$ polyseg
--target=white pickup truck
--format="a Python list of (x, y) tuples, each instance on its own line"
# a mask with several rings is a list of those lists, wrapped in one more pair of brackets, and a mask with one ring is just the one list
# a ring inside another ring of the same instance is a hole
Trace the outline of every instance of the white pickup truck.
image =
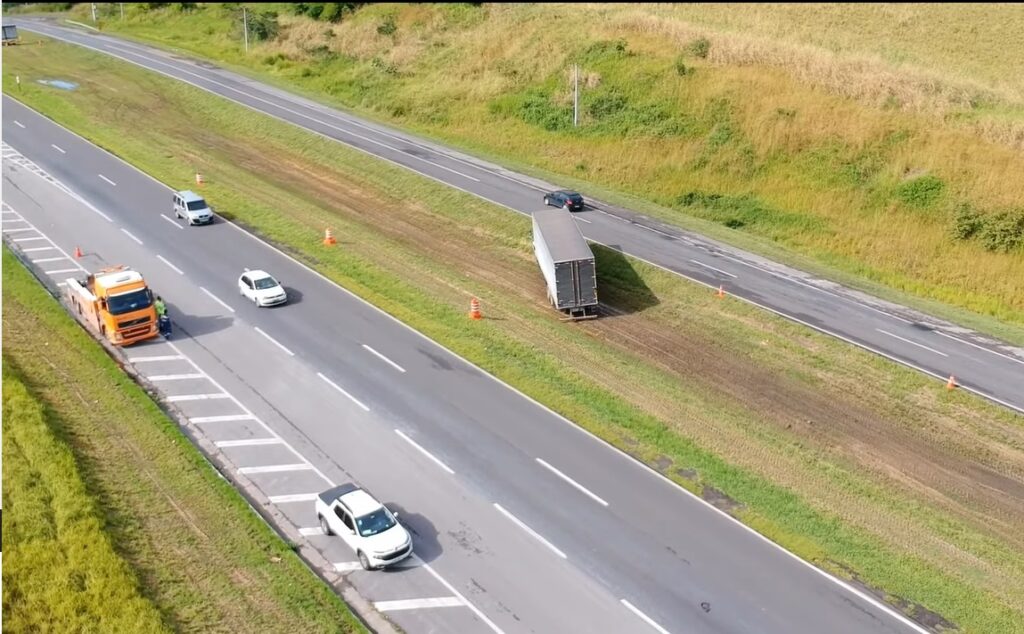
[(397, 516), (363, 489), (350, 482), (335, 487), (319, 494), (315, 503), (319, 524), (325, 535), (339, 535), (356, 554), (362, 567), (366, 570), (380, 569), (394, 564), (410, 556), (413, 552), (411, 535), (397, 520)]

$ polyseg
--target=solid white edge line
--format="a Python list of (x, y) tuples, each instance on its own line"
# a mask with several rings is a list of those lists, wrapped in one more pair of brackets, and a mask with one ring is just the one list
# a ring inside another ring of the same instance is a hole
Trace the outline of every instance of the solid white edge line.
[(238, 469), (238, 473), (243, 474), (248, 474), (271, 473), (296, 471), (311, 470), (313, 466), (307, 463), (296, 463), (294, 464), (285, 464), (250, 467), (243, 467)]
[(256, 331), (264, 337), (269, 341), (278, 347), (290, 356), (295, 356), (293, 352), (258, 327), (254, 327)]
[(54, 144), (51, 144), (51, 148), (52, 147), (58, 151), (63, 154), (66, 154), (66, 151), (59, 147)]
[(913, 341), (887, 331), (879, 328), (876, 328), (875, 330), (890, 337), (900, 340), (923, 349), (948, 358), (948, 354), (934, 349), (922, 344)]
[(624, 606), (649, 625), (661, 634), (669, 634), (669, 632), (633, 605), (627, 600), (623, 598), (619, 600)]
[(405, 374), (406, 370), (396, 363), (366, 344), (361, 344), (365, 349), (393, 367), (399, 371)]
[(237, 311), (233, 308), (204, 287), (200, 286), (200, 290), (206, 294), (212, 299), (220, 304), (226, 309), (233, 313)]
[(449, 591), (455, 596), (459, 598), (471, 611), (497, 634), (505, 634), (502, 630), (478, 608), (472, 603), (466, 599), (463, 595), (428, 564), (420, 559), (415, 553), (409, 557), (420, 563), (420, 567), (426, 570)]
[(113, 181), (102, 174), (98, 174), (99, 178), (105, 181), (111, 185), (116, 186), (117, 184)]
[(991, 353), (1012, 361), (1022, 364), (1024, 364), (1024, 359), (1016, 358), (1012, 356), (977, 344), (946, 333), (936, 329), (932, 331), (936, 334), (940, 335), (966, 345), (971, 346), (983, 351)]
[(143, 242), (138, 238), (126, 229), (124, 228), (119, 229), (139, 245), (143, 245)]
[(173, 219), (166, 215), (162, 213), (159, 215), (165, 220), (170, 223), (178, 229), (183, 231), (184, 227)]
[(699, 261), (695, 259), (689, 259), (690, 262), (704, 268), (712, 270), (732, 278), (737, 278), (738, 276), (729, 272), (717, 268)]
[(590, 491), (586, 488), (553, 466), (542, 459), (538, 457), (534, 459), (540, 464), (571, 485), (607, 508), (609, 503)]
[(397, 434), (408, 443), (434, 462), (451, 475), (454, 475), (455, 472), (442, 461), (434, 456), (421, 446), (410, 438), (400, 430), (395, 429), (396, 434)]
[(463, 604), (459, 597), (445, 597), (410, 599), (378, 601), (374, 602), (375, 609), (382, 612), (416, 609), (447, 607), (462, 607)]
[(497, 503), (493, 503), (493, 506), (501, 513), (526, 532), (551, 550), (563, 559), (567, 559), (567, 555), (552, 544), (542, 536)]
[[(686, 489), (649, 465), (642, 462), (507, 383), (472, 363), (460, 355), (359, 296), (302, 262), (225, 218), (228, 224), (243, 234), (286, 258), (407, 329), (426, 341), (481, 372), (492, 380), (518, 394), (619, 455), (624, 459), (674, 487), (679, 491), (727, 519), (746, 531), (864, 601), (885, 612), (921, 634), (932, 634), (886, 604), (858, 590), (848, 583), (807, 561)], [(942, 381), (947, 381), (945, 377), (834, 332), (735, 294), (737, 299), (770, 312), (781, 318), (792, 321)], [(378, 156), (354, 146), (346, 145), (367, 155), (419, 174), (434, 181), (523, 215), (529, 214), (386, 158)], [(960, 386), (969, 392), (1023, 414), (1024, 407), (1014, 405), (984, 392), (967, 386)], [(170, 191), (175, 191), (157, 178), (106, 150), (93, 144), (98, 149)], [(635, 255), (625, 255), (675, 275), (712, 289), (711, 285)], [(496, 632), (502, 633), (478, 608), (467, 602), (470, 608)], [(71, 135), (91, 143), (87, 138), (48, 118), (47, 122), (61, 128)], [(424, 561), (423, 567), (451, 590), (458, 593)], [(183, 81), (212, 94), (216, 93), (159, 70), (148, 69), (176, 80)], [(294, 126), (294, 123), (244, 104), (238, 104)], [(589, 237), (588, 241), (622, 253), (623, 251)], [(71, 41), (76, 45), (106, 54), (101, 49)], [(14, 101), (42, 118), (46, 118), (13, 97)], [(312, 130), (306, 131), (333, 141), (337, 140)], [(144, 68), (142, 64), (114, 55), (126, 62)], [(602, 210), (596, 210), (607, 215), (617, 217)], [(42, 34), (68, 41), (51, 34)], [(326, 482), (333, 482), (320, 473)], [(880, 312), (872, 307), (857, 304)], [(180, 229), (184, 228), (170, 221)]]
[(259, 446), (281, 444), (282, 440), (278, 437), (274, 436), (275, 437), (231, 440), (216, 441), (214, 445), (220, 448), (238, 447), (251, 446)]
[(316, 374), (324, 381), (336, 390), (341, 393), (367, 412), (370, 412), (369, 408), (338, 385), (333, 381), (320, 372)]
[(181, 270), (161, 255), (157, 254), (156, 257), (169, 267), (175, 271), (180, 275), (184, 275), (183, 271)]

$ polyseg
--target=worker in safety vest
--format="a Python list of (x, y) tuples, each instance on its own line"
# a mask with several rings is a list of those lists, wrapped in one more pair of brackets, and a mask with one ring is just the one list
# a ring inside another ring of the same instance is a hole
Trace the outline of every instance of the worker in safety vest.
[(160, 332), (160, 334), (166, 337), (170, 335), (171, 328), (170, 320), (167, 314), (167, 309), (165, 304), (161, 297), (158, 295), (154, 301), (154, 305), (158, 318), (158, 325)]

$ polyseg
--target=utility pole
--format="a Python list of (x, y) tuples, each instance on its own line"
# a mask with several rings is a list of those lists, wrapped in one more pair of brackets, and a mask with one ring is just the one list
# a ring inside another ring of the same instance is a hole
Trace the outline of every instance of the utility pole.
[(96, 3), (91, 3), (91, 10), (92, 20), (95, 24), (97, 20), (96, 13)]
[(122, 22), (124, 19), (124, 3), (119, 3), (120, 9), (120, 15)]
[(574, 127), (578, 127), (578, 109), (579, 87), (579, 69), (578, 65), (574, 64), (574, 93), (573, 116)]
[(242, 9), (243, 11), (243, 24), (245, 47), (245, 52), (248, 53), (249, 49), (248, 42), (248, 38), (247, 15), (246, 9), (243, 5)]

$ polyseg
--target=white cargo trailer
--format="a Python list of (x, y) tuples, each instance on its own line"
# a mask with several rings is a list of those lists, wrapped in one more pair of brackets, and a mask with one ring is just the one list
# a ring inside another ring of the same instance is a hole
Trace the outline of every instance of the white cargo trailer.
[(574, 319), (597, 318), (598, 301), (595, 258), (589, 246), (575, 222), (570, 212), (563, 209), (537, 211), (533, 213), (533, 239), (536, 258), (546, 281), (548, 298), (552, 306)]

